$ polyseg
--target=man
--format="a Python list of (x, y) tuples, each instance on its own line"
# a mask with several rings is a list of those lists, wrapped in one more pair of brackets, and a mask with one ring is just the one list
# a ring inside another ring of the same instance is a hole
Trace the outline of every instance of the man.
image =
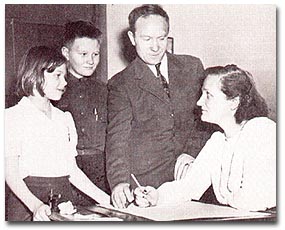
[(92, 181), (105, 192), (109, 192), (107, 180), (105, 180), (105, 157), (104, 153), (106, 130), (106, 120), (107, 114), (106, 110), (107, 88), (105, 84), (93, 76), (100, 59), (100, 50), (101, 32), (91, 22), (83, 21), (68, 22), (65, 26), (65, 30), (62, 49), (61, 50), (67, 61), (68, 66), (67, 87), (62, 99), (58, 102), (57, 107), (65, 111), (70, 111), (74, 118), (78, 136), (78, 144), (77, 146), (78, 156), (77, 160), (79, 165)]
[(144, 5), (134, 9), (129, 16), (130, 29), (128, 35), (131, 42), (136, 47), (137, 58), (121, 72), (117, 74), (109, 81), (108, 112), (108, 123), (106, 148), (107, 178), (112, 191), (111, 197), (114, 206), (120, 208), (126, 207), (128, 202), (133, 201), (133, 195), (131, 191), (135, 185), (129, 174), (133, 173), (141, 184), (156, 187), (167, 181), (178, 179), (184, 177), (188, 167), (201, 148), (204, 142), (195, 129), (196, 124), (193, 112), (198, 98), (202, 80), (204, 76), (204, 71), (201, 61), (195, 57), (183, 55), (174, 55), (166, 52), (169, 28), (169, 18), (166, 12), (158, 5)]

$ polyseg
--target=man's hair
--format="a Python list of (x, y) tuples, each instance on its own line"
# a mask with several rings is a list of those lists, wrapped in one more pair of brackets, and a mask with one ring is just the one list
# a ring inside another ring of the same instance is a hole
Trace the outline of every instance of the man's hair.
[(233, 99), (239, 97), (240, 101), (237, 109), (235, 115), (236, 122), (239, 124), (245, 120), (249, 120), (256, 117), (264, 117), (268, 116), (268, 108), (266, 103), (263, 97), (259, 93), (256, 88), (254, 82), (250, 73), (246, 71), (241, 69), (235, 65), (231, 64), (232, 65), (210, 67), (205, 70), (206, 76), (211, 75), (215, 75), (220, 77), (221, 87), (221, 91), (226, 95), (227, 99)]
[(44, 71), (51, 73), (58, 67), (65, 63), (67, 61), (62, 54), (55, 49), (45, 46), (35, 46), (26, 51), (21, 60), (19, 64), (17, 75), (17, 93), (20, 97), (34, 95), (33, 91), (35, 86), (41, 96), (44, 96), (43, 88), (44, 82), (45, 84), (44, 77)]
[(163, 9), (160, 5), (154, 4), (146, 4), (139, 7), (134, 8), (130, 13), (128, 18), (129, 22), (129, 28), (132, 33), (135, 33), (136, 27), (135, 29), (135, 24), (137, 20), (141, 17), (145, 18), (151, 15), (158, 15), (163, 17), (166, 21), (168, 26), (168, 31), (169, 29), (169, 17), (168, 15)]
[(67, 46), (71, 45), (74, 41), (75, 39), (84, 37), (92, 39), (96, 39), (100, 42), (99, 43), (101, 42), (101, 37), (102, 33), (101, 32), (92, 22), (79, 20), (80, 21), (75, 21), (66, 23), (65, 26), (65, 30), (62, 43), (63, 46)]

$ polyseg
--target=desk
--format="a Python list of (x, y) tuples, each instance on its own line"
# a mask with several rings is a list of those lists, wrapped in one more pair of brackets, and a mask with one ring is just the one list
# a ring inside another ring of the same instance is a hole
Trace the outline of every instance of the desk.
[(77, 207), (77, 211), (78, 210), (75, 214), (71, 215), (62, 215), (56, 212), (52, 212), (50, 219), (54, 221), (151, 221), (153, 220), (143, 217), (142, 217), (128, 213), (126, 213), (118, 209), (114, 209), (109, 207), (103, 207), (95, 205), (94, 206), (82, 207)]
[[(82, 207), (77, 210), (83, 214), (98, 214), (102, 219), (99, 217), (95, 220), (100, 221), (108, 221), (108, 217), (110, 221), (120, 221), (118, 220), (127, 221), (209, 221), (213, 222), (222, 221), (276, 221), (276, 211), (268, 212), (250, 212), (238, 210), (225, 206), (215, 205), (202, 203), (193, 201), (189, 201), (178, 205), (172, 206), (160, 206), (145, 208), (140, 208), (132, 204), (126, 209), (119, 209), (107, 207), (100, 206), (96, 206)], [(59, 214), (55, 214), (50, 218), (54, 220), (65, 221), (81, 221), (78, 219), (74, 219), (70, 218), (64, 219)], [(92, 219), (86, 221), (93, 221)]]
[(146, 208), (140, 208), (136, 206), (132, 205), (127, 208), (125, 212), (135, 215), (140, 216), (151, 219), (157, 221), (183, 221), (187, 220), (204, 221), (226, 221), (249, 220), (276, 220), (276, 213), (262, 212), (250, 212), (242, 210), (238, 210), (227, 206), (208, 204), (195, 201), (188, 201), (180, 204), (164, 206), (158, 206)]

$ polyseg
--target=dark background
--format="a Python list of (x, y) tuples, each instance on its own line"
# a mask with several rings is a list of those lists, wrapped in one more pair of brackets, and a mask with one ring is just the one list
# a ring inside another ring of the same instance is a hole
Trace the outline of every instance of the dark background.
[[(107, 83), (107, 51), (106, 28), (106, 4), (82, 5), (78, 4), (74, 5), (48, 4), (6, 4), (5, 7), (5, 108), (11, 107), (17, 103), (19, 99), (15, 94), (16, 74), (19, 62), (24, 53), (32, 46), (41, 45), (53, 46), (60, 49), (61, 45), (61, 40), (64, 30), (64, 24), (69, 21), (82, 20), (88, 20), (94, 22), (96, 26), (100, 29), (103, 35), (103, 39), (100, 52), (100, 61), (94, 75), (102, 81)], [(103, 155), (90, 155), (86, 156), (77, 156), (77, 164), (94, 183), (104, 191), (109, 193), (109, 189), (104, 174), (104, 170), (101, 166), (104, 159)], [(93, 201), (74, 188), (74, 194), (78, 197), (79, 201), (82, 205), (87, 205), (93, 202)], [(7, 185), (5, 187), (5, 200), (11, 192)]]
[(5, 106), (6, 108), (14, 105), (18, 99), (14, 94), (14, 90), (16, 78), (16, 73), (19, 61), (27, 49), (36, 45), (43, 45), (54, 46), (60, 48), (62, 35), (64, 30), (64, 24), (69, 21), (80, 20), (86, 20), (93, 21), (103, 34), (103, 41), (101, 45), (101, 55), (100, 62), (95, 73), (97, 78), (100, 78), (103, 82), (107, 82), (107, 52), (106, 29), (106, 4), (100, 4), (93, 5), (85, 4), (84, 5), (78, 4), (74, 5), (48, 4), (6, 4), (5, 7)]

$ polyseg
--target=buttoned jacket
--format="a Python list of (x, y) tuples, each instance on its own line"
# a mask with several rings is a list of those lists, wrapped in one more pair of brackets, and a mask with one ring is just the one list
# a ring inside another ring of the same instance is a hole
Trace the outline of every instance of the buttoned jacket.
[[(133, 184), (130, 178), (130, 173), (134, 173), (142, 185), (149, 185), (157, 187), (164, 182), (174, 180), (174, 168), (177, 157), (183, 152), (196, 156), (198, 151), (202, 148), (202, 137), (197, 136), (196, 129), (194, 111), (199, 94), (201, 90), (201, 84), (204, 77), (204, 69), (202, 63), (198, 58), (187, 55), (175, 55), (167, 53), (170, 99), (163, 89), (159, 78), (157, 78), (146, 64), (138, 57), (125, 69), (114, 76), (108, 83), (108, 120), (106, 146), (106, 157), (107, 177), (111, 188), (122, 182)], [(188, 140), (192, 139), (190, 146)]]
[(69, 111), (73, 115), (78, 135), (78, 143), (77, 148), (80, 154), (99, 154), (104, 152), (106, 131), (107, 121), (106, 123), (107, 115), (107, 85), (93, 77), (84, 77), (80, 79), (75, 78), (71, 73), (68, 73), (66, 91), (58, 102), (54, 104), (63, 111)]

